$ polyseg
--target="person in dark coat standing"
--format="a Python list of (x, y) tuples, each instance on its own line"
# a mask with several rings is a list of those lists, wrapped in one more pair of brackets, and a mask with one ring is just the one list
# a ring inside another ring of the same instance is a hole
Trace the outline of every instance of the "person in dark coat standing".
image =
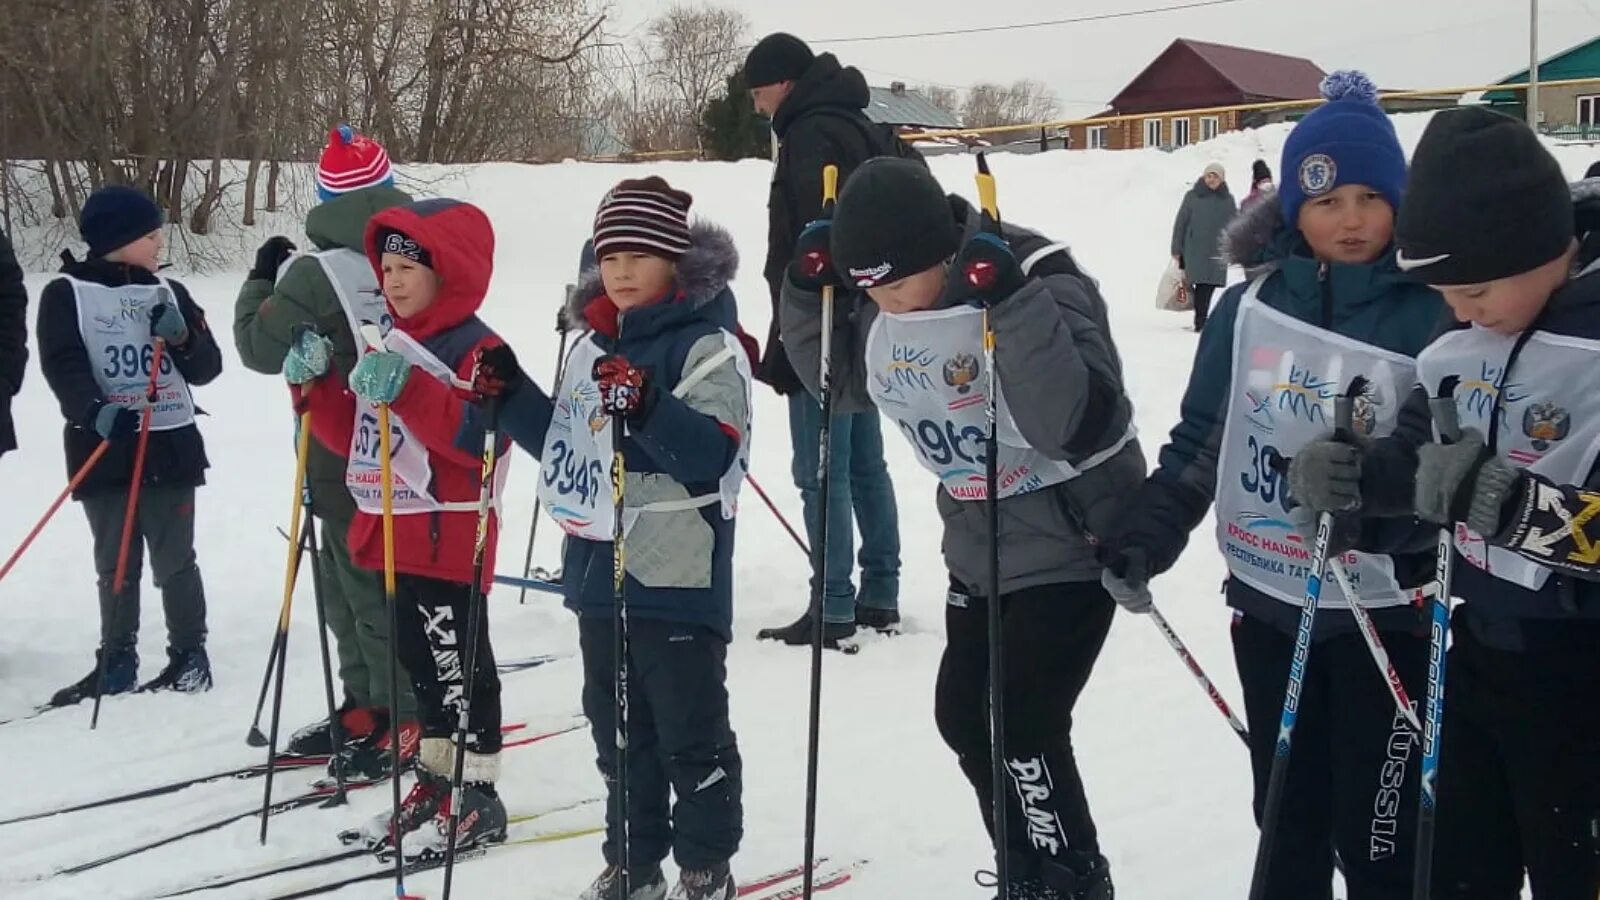
[[(803, 499), (809, 545), (818, 546), (822, 519), (818, 470), (822, 417), (819, 402), (803, 389), (779, 339), (777, 306), (785, 272), (802, 229), (821, 216), (823, 168), (835, 164), (841, 188), (858, 165), (875, 156), (900, 154), (896, 139), (868, 120), (862, 111), (871, 98), (865, 79), (857, 69), (843, 67), (831, 53), (815, 55), (803, 41), (789, 34), (775, 33), (758, 42), (747, 57), (744, 72), (757, 113), (771, 117), (778, 145), (769, 201), (769, 239), (764, 271), (773, 305), (772, 325), (757, 378), (788, 397), (793, 458), (792, 475)], [(886, 464), (878, 415), (871, 410), (853, 415), (836, 415), (831, 424), (826, 582), (822, 587), (828, 643), (853, 634), (857, 624), (882, 630), (897, 628), (900, 551), (896, 500)], [(761, 630), (759, 637), (797, 645), (810, 643), (810, 617), (803, 613), (792, 625)], [(858, 526), (862, 535), (860, 591), (852, 585), (854, 531)]]
[(0, 231), (0, 456), (18, 447), (11, 411), (11, 400), (20, 390), (28, 358), (26, 310), (28, 300), (21, 269), (17, 262), (11, 243), (4, 233)]
[(1226, 284), (1227, 266), (1221, 255), (1220, 240), (1223, 232), (1238, 210), (1225, 178), (1225, 171), (1221, 164), (1213, 162), (1206, 166), (1202, 176), (1185, 196), (1174, 224), (1171, 253), (1183, 271), (1193, 298), (1195, 332), (1204, 328), (1212, 296), (1216, 289)]

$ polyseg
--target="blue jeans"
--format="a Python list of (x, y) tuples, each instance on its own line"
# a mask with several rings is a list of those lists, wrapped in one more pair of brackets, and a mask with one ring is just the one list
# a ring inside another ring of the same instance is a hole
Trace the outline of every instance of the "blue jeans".
[[(824, 620), (831, 623), (854, 622), (856, 604), (877, 609), (898, 609), (900, 550), (897, 505), (885, 460), (878, 413), (874, 411), (833, 417), (830, 435), (830, 487), (826, 557), (827, 580), (824, 586)], [(788, 395), (793, 462), (792, 474), (803, 501), (809, 545), (816, 547), (821, 526), (819, 468), (821, 409), (817, 400), (803, 390)], [(862, 544), (859, 557), (861, 588), (858, 595), (852, 584), (852, 556), (856, 526), (861, 532)]]

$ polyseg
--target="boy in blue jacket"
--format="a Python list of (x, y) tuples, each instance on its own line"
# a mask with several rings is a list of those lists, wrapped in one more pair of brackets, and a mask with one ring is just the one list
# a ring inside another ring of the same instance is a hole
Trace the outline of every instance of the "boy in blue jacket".
[[(1364, 74), (1344, 72), (1331, 75), (1322, 86), (1329, 101), (1299, 123), (1283, 147), (1283, 191), (1236, 220), (1225, 236), (1226, 255), (1246, 268), (1250, 281), (1227, 292), (1202, 335), (1178, 424), (1120, 528), (1104, 540), (1108, 588), (1122, 605), (1137, 613), (1149, 609), (1148, 579), (1170, 568), (1214, 501), (1218, 541), (1229, 568), (1225, 594), (1234, 612), (1233, 643), (1250, 726), (1255, 814), (1261, 817), (1309, 566), (1310, 546), (1290, 517), (1294, 493), (1273, 464), (1330, 432), (1335, 397), (1356, 374), (1368, 379), (1372, 390), (1358, 403), (1357, 428), (1363, 435), (1386, 433), (1415, 380), (1415, 356), (1426, 344), (1444, 308), (1437, 293), (1403, 279), (1390, 245), (1407, 175), (1403, 151)], [(1341, 526), (1341, 557), (1361, 596), (1347, 598), (1331, 578), (1324, 583), (1265, 894), (1268, 900), (1330, 900), (1335, 851), (1343, 864), (1350, 900), (1399, 900), (1410, 897), (1416, 768), (1409, 732), (1353, 623), (1350, 602), (1369, 609), (1403, 682), (1420, 696), (1428, 645), (1411, 589), (1425, 582), (1433, 567), (1427, 553), (1401, 553), (1414, 533), (1409, 514), (1396, 522), (1375, 521), (1359, 533)]]
[[(524, 376), (509, 348), (491, 349), (480, 358), (478, 391), (501, 402), (499, 428), (542, 460), (539, 500), (568, 534), (563, 563), (565, 604), (578, 613), (585, 676), (583, 706), (592, 728), (601, 773), (612, 791), (617, 771), (614, 636), (612, 445), (619, 435), (625, 462), (625, 597), (628, 615), (630, 824), (629, 895), (621, 896), (621, 827), (615, 803), (608, 804), (606, 867), (580, 900), (732, 900), (737, 890), (729, 865), (742, 837), (741, 760), (729, 719), (725, 661), (732, 617), (734, 507), (748, 456), (751, 374), (746, 352), (728, 326), (737, 254), (728, 233), (706, 223), (688, 224), (691, 197), (658, 177), (620, 182), (602, 201), (595, 220), (594, 247), (599, 267), (585, 270), (572, 317), (593, 329), (575, 343), (554, 401)], [(682, 871), (669, 896), (660, 866), (670, 849)]]
[[(1463, 601), (1453, 615), (1442, 727), (1437, 827), (1431, 897), (1447, 900), (1516, 900), (1527, 877), (1536, 900), (1588, 900), (1600, 893), (1600, 589), (1600, 532), (1591, 521), (1600, 508), (1600, 401), (1589, 378), (1600, 361), (1600, 245), (1600, 181), (1587, 181), (1569, 189), (1558, 164), (1524, 123), (1480, 108), (1437, 114), (1416, 149), (1410, 195), (1398, 226), (1399, 261), (1415, 279), (1437, 287), (1459, 320), (1418, 356), (1419, 381), (1393, 435), (1368, 446), (1332, 445), (1323, 453), (1342, 458), (1343, 468), (1316, 470), (1304, 494), (1308, 505), (1369, 516), (1398, 507), (1455, 530), (1454, 595)], [(1428, 397), (1453, 376), (1460, 439), (1436, 443)]]

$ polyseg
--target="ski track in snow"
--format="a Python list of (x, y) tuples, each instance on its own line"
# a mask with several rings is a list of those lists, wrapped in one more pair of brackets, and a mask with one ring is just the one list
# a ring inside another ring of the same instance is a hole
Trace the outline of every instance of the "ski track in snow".
[[(88, 705), (0, 729), (0, 818), (260, 761), (244, 741), (281, 595), (285, 546), (272, 529), (287, 524), (293, 463), (292, 417), (281, 380), (245, 371), (232, 348), (232, 305), (255, 244), (275, 228), (302, 240), (297, 222), (281, 214), (240, 239), (237, 274), (185, 278), (224, 346), (226, 374), (195, 392), (212, 467), (198, 498), (198, 553), (210, 603), (210, 650), (218, 687), (208, 695), (110, 698), (91, 734)], [(933, 682), (942, 648), (944, 577), (933, 478), (916, 465), (910, 447), (884, 428), (902, 514), (904, 636), (867, 639), (859, 656), (827, 655), (825, 664), (818, 854), (874, 861), (836, 896), (896, 900), (990, 896), (971, 877), (991, 862), (976, 802), (932, 723)], [(1243, 897), (1255, 848), (1247, 762), (1239, 743), (1150, 622), (1120, 613), (1074, 719), (1077, 756), (1121, 896), (1143, 900)], [(1208, 160), (1224, 162), (1240, 199), (1254, 157), (1277, 166), (1285, 125), (1178, 150), (993, 155), (1002, 214), (1067, 243), (1106, 293), (1146, 454), (1153, 458), (1175, 418), (1196, 340), (1186, 314), (1159, 313), (1152, 306), (1178, 201)], [(731, 229), (744, 256), (736, 288), (746, 329), (765, 339), (770, 310), (763, 278), (768, 163), (500, 165), (402, 170), (486, 208), (498, 235), (497, 272), (482, 317), (514, 345), (528, 372), (548, 387), (558, 340), (552, 322), (600, 196), (617, 179), (655, 171), (696, 196), (695, 212)], [(258, 802), (263, 781), (204, 785), (168, 797), (0, 828), (0, 889), (13, 898), (137, 897), (335, 847), (335, 831), (388, 807), (388, 786), (359, 792), (348, 810), (305, 809), (274, 818), (266, 847), (257, 845), (255, 818), (72, 878), (42, 875)], [(753, 491), (744, 492), (736, 549), (736, 637), (728, 659), (733, 721), (744, 756), (746, 835), (734, 872), (748, 878), (797, 864), (802, 848), (808, 652), (753, 641), (757, 628), (789, 621), (807, 606), (807, 562)], [(77, 504), (68, 503), (0, 588), (0, 718), (24, 713), (88, 669), (98, 628), (89, 533)], [(488, 600), (497, 655), (574, 654), (574, 658), (504, 678), (506, 717), (553, 725), (578, 712), (580, 679), (574, 622), (555, 597), (500, 588)], [(33, 359), (15, 410), (23, 449), (0, 462), (5, 491), (0, 550), (8, 555), (65, 482), (58, 409)], [(1225, 571), (1206, 521), (1174, 571), (1155, 582), (1159, 604), (1230, 702), (1242, 708), (1219, 587)], [(503, 850), (458, 869), (459, 897), (552, 900), (574, 897), (602, 866), (598, 836)], [(506, 753), (501, 791), (513, 815), (566, 805), (602, 790), (587, 730)], [(282, 735), (323, 714), (310, 580), (302, 579), (294, 610)], [(802, 513), (790, 478), (786, 402), (758, 386), (752, 471), (798, 528)], [(513, 454), (498, 569), (515, 572), (533, 509), (534, 460)], [(141, 677), (150, 678), (165, 660), (159, 594), (145, 577)], [(971, 158), (939, 157), (931, 165), (947, 189), (974, 196)], [(308, 873), (204, 895), (259, 898), (312, 880)], [(535, 564), (558, 564), (559, 529), (542, 523)], [(593, 806), (539, 822), (540, 830), (597, 824)], [(1557, 150), (1570, 176), (1578, 177), (1595, 152), (1580, 146)], [(300, 771), (278, 778), (278, 800), (303, 791), (313, 776)], [(1413, 147), (1427, 116), (1396, 117), (1405, 146)], [(438, 872), (408, 878), (412, 892), (438, 892)], [(369, 897), (383, 888), (367, 884), (333, 896)], [(48, 275), (27, 278), (35, 303)]]

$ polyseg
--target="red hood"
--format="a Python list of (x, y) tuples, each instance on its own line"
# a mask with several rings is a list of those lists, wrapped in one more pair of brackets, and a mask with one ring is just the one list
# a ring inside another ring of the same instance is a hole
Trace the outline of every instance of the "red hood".
[(370, 218), (365, 233), (365, 252), (381, 284), (383, 279), (377, 236), (382, 229), (400, 230), (426, 249), (431, 257), (434, 271), (441, 279), (440, 293), (428, 309), (410, 319), (395, 316), (396, 326), (420, 341), (458, 325), (475, 314), (484, 300), (493, 272), (494, 233), (487, 216), (478, 208), (468, 203), (447, 199), (431, 199), (385, 210)]

